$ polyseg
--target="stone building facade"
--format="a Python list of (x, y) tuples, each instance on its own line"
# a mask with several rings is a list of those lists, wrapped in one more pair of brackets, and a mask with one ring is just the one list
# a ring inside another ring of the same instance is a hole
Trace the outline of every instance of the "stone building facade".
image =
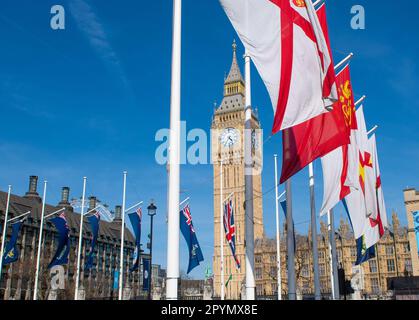
[[(387, 230), (384, 236), (378, 244), (376, 257), (362, 264), (363, 286), (360, 296), (373, 297), (385, 296), (388, 294), (387, 279), (399, 276), (409, 276), (413, 274), (407, 228), (400, 226), (397, 214), (393, 212), (391, 230)], [(257, 286), (257, 296), (277, 296), (276, 239), (264, 239), (257, 242), (255, 257), (255, 274)], [(314, 297), (314, 287), (313, 264), (311, 244), (311, 233), (307, 236), (296, 235), (296, 250), (295, 259), (297, 286), (297, 297)], [(351, 280), (353, 276), (353, 267), (355, 263), (357, 253), (355, 240), (350, 226), (347, 221), (341, 220), (335, 235), (338, 265), (344, 269), (346, 280)], [(321, 221), (320, 232), (318, 236), (319, 266), (321, 293), (324, 298), (329, 298), (331, 294), (329, 236), (326, 224)], [(286, 300), (287, 292), (286, 231), (282, 232), (281, 253), (282, 295)]]
[(408, 232), (409, 242), (411, 250), (411, 255), (413, 271), (413, 276), (419, 276), (419, 250), (418, 246), (419, 240), (419, 228), (415, 228), (414, 220), (415, 218), (419, 226), (419, 191), (415, 189), (411, 188), (404, 190), (404, 200), (406, 209), (408, 224)]
[[(29, 300), (33, 298), (33, 292), (36, 260), (42, 203), (41, 199), (37, 191), (37, 176), (30, 177), (29, 190), (24, 196), (11, 195), (9, 214), (9, 219), (30, 211), (31, 212), (24, 223), (19, 236), (18, 245), (20, 252), (19, 261), (3, 267), (2, 278), (0, 282), (0, 299), (24, 299)], [(104, 299), (117, 298), (118, 290), (113, 290), (114, 272), (119, 270), (121, 218), (121, 206), (116, 206), (113, 222), (100, 221), (98, 241), (96, 247), (93, 268), (89, 271), (84, 271), (85, 254), (82, 255), (81, 266), (80, 287), (84, 293), (85, 299)], [(71, 247), (68, 265), (64, 266), (65, 270), (65, 289), (57, 291), (57, 299), (74, 299), (75, 268), (76, 266), (79, 232), (80, 214), (75, 212), (69, 201), (70, 190), (66, 186), (62, 192), (62, 200), (56, 205), (46, 205), (46, 215), (65, 207), (65, 214), (70, 230)], [(57, 232), (53, 224), (46, 219), (44, 224), (39, 282), (39, 299), (47, 299), (51, 290), (51, 276), (47, 267), (55, 253), (56, 247)], [(129, 271), (134, 251), (135, 239), (127, 227), (125, 234), (124, 275), (124, 293), (126, 297), (132, 298), (146, 295), (142, 290), (142, 270), (131, 273)], [(82, 253), (89, 251), (92, 234), (89, 223), (85, 216)], [(0, 224), (3, 226), (8, 193), (0, 192)], [(97, 199), (90, 196), (89, 205), (91, 209), (96, 207)], [(7, 242), (12, 230), (8, 225)], [(143, 259), (149, 257), (143, 253)]]

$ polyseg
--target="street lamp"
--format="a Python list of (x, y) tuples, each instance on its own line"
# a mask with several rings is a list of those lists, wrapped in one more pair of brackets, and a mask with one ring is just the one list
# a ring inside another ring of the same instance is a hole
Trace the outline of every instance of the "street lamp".
[(148, 299), (151, 300), (151, 296), (152, 276), (152, 249), (153, 229), (153, 218), (156, 214), (157, 207), (155, 206), (154, 201), (155, 200), (151, 200), (150, 204), (147, 208), (148, 211), (148, 215), (150, 216), (150, 245), (149, 249), (150, 255), (150, 272), (148, 282), (149, 280), (149, 286)]

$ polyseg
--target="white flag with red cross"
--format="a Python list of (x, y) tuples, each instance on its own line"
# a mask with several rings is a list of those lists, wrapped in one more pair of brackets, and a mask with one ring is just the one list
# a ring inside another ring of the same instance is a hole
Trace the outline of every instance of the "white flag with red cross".
[(272, 130), (273, 133), (296, 125), (324, 113), (337, 99), (337, 93), (334, 81), (330, 81), (330, 68), (333, 64), (322, 29), (311, 0), (220, 0), (221, 4), (244, 45), (247, 53), (253, 61), (268, 90), (274, 110), (274, 122)]

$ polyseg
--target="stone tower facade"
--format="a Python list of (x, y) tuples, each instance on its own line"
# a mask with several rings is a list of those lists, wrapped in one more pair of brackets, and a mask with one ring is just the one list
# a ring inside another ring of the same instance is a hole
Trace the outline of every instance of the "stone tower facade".
[[(213, 193), (214, 197), (214, 254), (213, 259), (214, 281), (214, 292), (216, 297), (220, 297), (221, 286), (220, 257), (221, 250), (220, 241), (221, 205), (221, 201), (232, 195), (233, 202), (236, 242), (236, 254), (241, 266), (237, 269), (229, 245), (225, 239), (225, 232), (221, 233), (223, 237), (224, 275), (224, 281), (227, 282), (231, 275), (231, 279), (225, 289), (225, 299), (240, 299), (245, 282), (245, 211), (244, 207), (245, 193), (244, 149), (245, 101), (245, 84), (237, 60), (235, 43), (233, 43), (233, 59), (230, 71), (224, 82), (224, 94), (222, 102), (215, 110), (212, 123), (212, 157), (214, 177)], [(254, 230), (255, 239), (263, 239), (263, 217), (262, 198), (261, 175), (262, 159), (259, 155), (262, 147), (260, 131), (260, 123), (256, 113), (252, 111), (252, 137), (254, 169), (253, 182)], [(221, 192), (221, 161), (223, 161), (223, 186), (222, 191), (223, 199), (220, 198)]]

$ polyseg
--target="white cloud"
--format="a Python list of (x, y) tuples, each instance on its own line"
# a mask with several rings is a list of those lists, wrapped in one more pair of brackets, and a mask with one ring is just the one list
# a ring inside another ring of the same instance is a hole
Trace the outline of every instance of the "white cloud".
[(85, 0), (72, 0), (70, 3), (70, 12), (76, 22), (78, 27), (85, 35), (88, 39), (91, 45), (109, 70), (117, 75), (126, 89), (129, 89), (129, 82), (123, 69), (121, 62), (109, 41), (103, 25), (91, 6)]

